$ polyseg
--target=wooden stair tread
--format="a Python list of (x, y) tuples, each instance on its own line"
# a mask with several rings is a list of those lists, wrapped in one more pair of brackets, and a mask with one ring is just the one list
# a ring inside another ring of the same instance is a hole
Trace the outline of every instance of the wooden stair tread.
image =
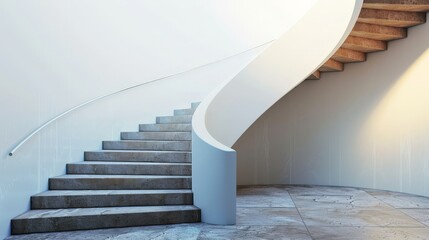
[(349, 36), (345, 41), (342, 46), (342, 48), (348, 49), (365, 53), (380, 51), (383, 51), (387, 49), (387, 42), (385, 41), (378, 40), (359, 37), (351, 36)]
[(360, 13), (359, 17), (357, 21), (361, 23), (365, 23), (381, 25), (385, 26), (398, 27), (409, 27), (425, 23), (426, 19), (426, 13), (422, 12), (410, 12), (396, 11), (373, 9), (362, 9)]
[(403, 11), (420, 12), (424, 12), (429, 11), (429, 0), (365, 0), (363, 4), (363, 8), (370, 9), (380, 9), (384, 10)]

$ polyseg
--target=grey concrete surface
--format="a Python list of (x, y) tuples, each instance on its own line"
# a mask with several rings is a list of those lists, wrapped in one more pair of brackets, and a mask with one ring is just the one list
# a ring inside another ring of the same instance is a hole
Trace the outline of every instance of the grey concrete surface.
[(175, 116), (184, 115), (193, 115), (193, 114), (195, 111), (195, 109), (191, 108), (187, 109), (178, 109), (174, 110), (174, 114)]
[(67, 169), (67, 174), (101, 174), (108, 175), (112, 174), (121, 175), (186, 175), (191, 176), (191, 163), (169, 163), (147, 162), (119, 162), (89, 161), (85, 161), (81, 162), (67, 164), (66, 171)]
[(190, 124), (140, 124), (139, 127), (139, 131), (144, 132), (156, 132), (160, 131), (171, 132), (188, 132), (192, 131), (192, 125)]
[(429, 209), (427, 205), (429, 198), (412, 195), (375, 190), (341, 187), (307, 186), (279, 186), (259, 186), (239, 188), (237, 200), (237, 225), (231, 226), (219, 226), (200, 223), (108, 229), (23, 235), (10, 237), (9, 239), (92, 239), (96, 240), (103, 239), (117, 240), (121, 239), (285, 239), (350, 240), (383, 239), (395, 240), (410, 239), (429, 239)]
[[(185, 132), (181, 131), (183, 132), (121, 132), (121, 140), (159, 140), (180, 141), (185, 140), (189, 141), (192, 140), (192, 136), (191, 132)], [(163, 124), (159, 124), (157, 125), (161, 125)]]
[(237, 199), (237, 208), (249, 208), (253, 207), (266, 208), (282, 207), (287, 208), (287, 207), (291, 208), (295, 207), (295, 206), (288, 192), (283, 189), (285, 188), (279, 187), (267, 187), (261, 188), (242, 188), (238, 191), (239, 195)]
[(79, 175), (69, 174), (51, 178), (49, 180), (49, 189), (52, 190), (129, 190), (136, 189), (134, 190), (151, 189), (191, 189), (191, 176), (151, 175)]
[(138, 206), (176, 205), (193, 205), (193, 195), (191, 190), (53, 190), (51, 191), (46, 191), (31, 197), (31, 209), (38, 209), (85, 208), (104, 207)]
[(128, 151), (112, 150), (110, 151), (106, 150), (104, 151), (86, 151), (84, 154), (84, 159), (87, 161), (117, 161), (128, 162), (132, 161), (151, 162), (191, 162), (191, 152), (169, 151)]
[(156, 123), (163, 124), (181, 123), (191, 123), (192, 119), (192, 115), (180, 115), (178, 116), (164, 116), (156, 117)]
[(17, 217), (12, 220), (12, 234), (31, 233), (57, 231), (64, 231), (76, 229), (92, 229), (114, 227), (132, 226), (153, 225), (177, 223), (200, 222), (200, 210), (193, 206), (188, 205), (186, 206), (166, 206), (122, 207), (96, 208), (53, 209), (37, 210), (31, 210)]
[(125, 140), (121, 141), (103, 141), (102, 146), (103, 150), (145, 150), (168, 151), (191, 151), (191, 141), (155, 141), (145, 140), (147, 141), (142, 140), (138, 141), (134, 140)]

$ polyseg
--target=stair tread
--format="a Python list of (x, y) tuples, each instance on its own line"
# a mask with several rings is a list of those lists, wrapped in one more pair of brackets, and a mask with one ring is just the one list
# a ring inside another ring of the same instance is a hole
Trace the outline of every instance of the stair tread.
[(191, 108), (185, 108), (181, 109), (176, 109), (174, 110), (174, 114), (175, 116), (188, 115), (193, 115), (195, 111), (195, 109)]
[[(138, 125), (159, 125), (163, 126), (172, 125), (172, 126), (176, 125), (185, 126), (189, 126), (193, 124), (190, 123), (142, 123)], [(178, 115), (181, 116), (185, 116), (183, 115)]]
[(139, 128), (147, 128), (143, 131), (145, 132), (191, 132), (191, 128), (192, 124), (190, 123), (146, 123), (144, 124), (139, 124)]
[(56, 209), (43, 209), (31, 210), (25, 213), (14, 218), (13, 220), (28, 219), (58, 218), (63, 217), (78, 217), (82, 216), (103, 215), (129, 214), (144, 213), (164, 212), (175, 211), (195, 211), (200, 209), (192, 205), (170, 205), (168, 206), (140, 206), (118, 207), (89, 208), (78, 208)]
[(186, 151), (168, 150), (146, 150), (148, 149), (142, 150), (124, 150), (120, 149), (122, 150), (105, 150), (87, 151), (84, 152), (90, 153), (88, 152), (92, 153), (96, 152), (97, 153), (107, 153), (111, 152), (116, 153), (122, 153), (120, 152), (128, 153), (132, 152), (141, 153), (146, 153), (144, 152), (151, 153), (177, 153), (181, 154), (186, 153), (191, 153), (191, 151)]
[(182, 141), (178, 141), (164, 140), (160, 141), (146, 140), (124, 140), (120, 141), (102, 141), (102, 150), (124, 150), (128, 151), (132, 150), (143, 151), (141, 150), (158, 151), (180, 151), (182, 152), (191, 151), (191, 140)]
[[(134, 143), (176, 143), (191, 142), (191, 140), (106, 140), (102, 142), (117, 142)], [(139, 133), (141, 133), (140, 131)], [(168, 133), (170, 133), (169, 131)]]
[(184, 141), (188, 141), (192, 140), (192, 132), (190, 131), (162, 131), (164, 132), (156, 131), (142, 131), (141, 126), (139, 130), (139, 132), (121, 132), (121, 140), (169, 140)]
[(156, 117), (156, 123), (191, 123), (193, 115), (177, 115), (173, 116), (160, 116)]
[[(176, 133), (180, 134), (184, 134), (184, 133), (188, 134), (192, 131), (146, 131), (142, 132), (141, 131), (137, 132), (124, 132), (127, 133), (139, 133), (144, 134), (142, 133), (146, 134), (148, 133), (159, 134), (176, 134)], [(162, 125), (160, 124), (155, 124), (158, 125)], [(166, 125), (168, 125), (167, 123)]]
[(191, 165), (191, 163), (187, 163), (177, 162), (179, 163), (173, 162), (122, 162), (116, 161), (118, 162), (104, 161), (82, 161), (84, 162), (79, 162), (69, 163), (69, 165), (72, 164), (92, 165), (152, 165), (150, 166), (155, 165), (171, 166), (175, 166), (180, 165), (187, 166)]
[[(142, 123), (139, 125), (190, 125), (193, 123)], [(186, 115), (179, 115), (177, 116), (159, 116), (162, 117), (173, 117), (184, 116), (188, 116)], [(189, 115), (192, 116), (194, 115)]]
[(98, 195), (123, 195), (144, 194), (189, 194), (193, 192), (188, 189), (171, 189), (163, 190), (165, 189), (159, 190), (155, 189), (153, 190), (54, 190), (46, 191), (32, 196), (34, 197), (38, 197), (61, 196), (75, 196)]
[[(172, 115), (158, 116), (156, 117), (191, 117), (194, 115), (192, 114), (185, 114), (183, 115)], [(177, 109), (180, 110), (185, 110), (183, 109)]]
[(125, 179), (145, 179), (143, 178), (152, 179), (173, 178), (177, 178), (180, 179), (184, 178), (188, 179), (192, 177), (191, 176), (181, 175), (115, 175), (89, 174), (66, 174), (68, 175), (63, 175), (51, 178), (52, 179), (114, 179), (118, 178)]

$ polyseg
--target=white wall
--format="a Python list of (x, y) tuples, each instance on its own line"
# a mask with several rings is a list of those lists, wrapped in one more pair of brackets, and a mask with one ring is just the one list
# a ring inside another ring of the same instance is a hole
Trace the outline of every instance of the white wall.
[(408, 39), (390, 42), (388, 51), (370, 54), (366, 63), (347, 64), (344, 72), (323, 74), (321, 81), (306, 81), (285, 96), (255, 122), (234, 146), (238, 155), (238, 184), (314, 184), (365, 187), (405, 192), (429, 196), (429, 78), (427, 72), (429, 64), (429, 23), (409, 29)]
[(295, 10), (282, 0), (256, 0), (212, 1), (186, 0), (182, 1), (166, 0), (153, 1), (91, 0), (38, 1), (28, 0), (1, 0), (0, 5), (0, 224), (0, 239), (8, 235), (10, 219), (29, 209), (29, 196), (47, 189), (48, 178), (65, 172), (65, 163), (82, 160), (83, 150), (100, 150), (101, 140), (118, 139), (120, 131), (137, 131), (137, 123), (153, 122), (155, 116), (171, 114), (173, 108), (186, 108), (193, 101), (199, 101), (220, 82), (232, 77), (263, 49), (258, 49), (225, 61), (182, 76), (130, 91), (95, 103), (71, 114), (42, 131), (17, 151), (15, 157), (6, 157), (12, 147), (34, 129), (56, 115), (85, 101), (113, 91), (181, 71), (235, 54), (278, 37), (291, 23), (283, 20)]

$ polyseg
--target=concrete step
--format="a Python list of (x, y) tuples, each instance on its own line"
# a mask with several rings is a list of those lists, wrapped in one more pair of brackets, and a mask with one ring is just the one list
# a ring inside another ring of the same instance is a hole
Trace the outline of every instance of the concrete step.
[(142, 132), (191, 132), (192, 130), (192, 125), (190, 124), (140, 124), (139, 127), (139, 131)]
[(191, 123), (192, 119), (192, 115), (182, 115), (178, 116), (166, 116), (156, 117), (156, 123), (161, 124), (166, 124), (183, 123)]
[(153, 140), (172, 141), (188, 141), (192, 140), (192, 133), (190, 132), (122, 132), (121, 135), (121, 140)]
[(32, 210), (17, 217), (12, 220), (12, 234), (23, 234), (44, 232), (79, 230), (119, 227), (124, 227), (165, 224), (185, 223), (200, 222), (200, 210), (194, 206), (186, 205), (180, 205), (178, 206), (153, 206), (94, 208), (49, 209), (43, 210)]
[(195, 103), (191, 103), (191, 108), (197, 110), (195, 109), (199, 106), (200, 102), (193, 102)]
[(134, 206), (147, 206), (170, 205), (188, 205), (193, 204), (193, 195), (191, 190), (79, 190), (67, 191), (56, 190), (52, 191), (46, 191), (31, 197), (31, 209), (80, 208), (111, 207)]
[(190, 163), (167, 163), (145, 162), (115, 162), (93, 161), (84, 161), (86, 162), (71, 163), (67, 164), (67, 174), (90, 174), (113, 175), (183, 175), (190, 176), (192, 167)]
[(136, 140), (125, 140), (121, 141), (103, 141), (102, 146), (103, 150), (147, 150), (168, 151), (191, 151), (191, 141), (164, 141)]
[(109, 151), (90, 151), (84, 152), (84, 157), (85, 161), (111, 161), (134, 162), (162, 162), (191, 163), (191, 152), (175, 151), (125, 151), (113, 150)]
[(49, 189), (52, 190), (128, 190), (161, 189), (191, 189), (191, 176), (143, 175), (63, 175), (49, 179)]
[(186, 109), (178, 109), (174, 110), (174, 116), (187, 115), (193, 115), (193, 113), (194, 113), (196, 109), (190, 108)]

